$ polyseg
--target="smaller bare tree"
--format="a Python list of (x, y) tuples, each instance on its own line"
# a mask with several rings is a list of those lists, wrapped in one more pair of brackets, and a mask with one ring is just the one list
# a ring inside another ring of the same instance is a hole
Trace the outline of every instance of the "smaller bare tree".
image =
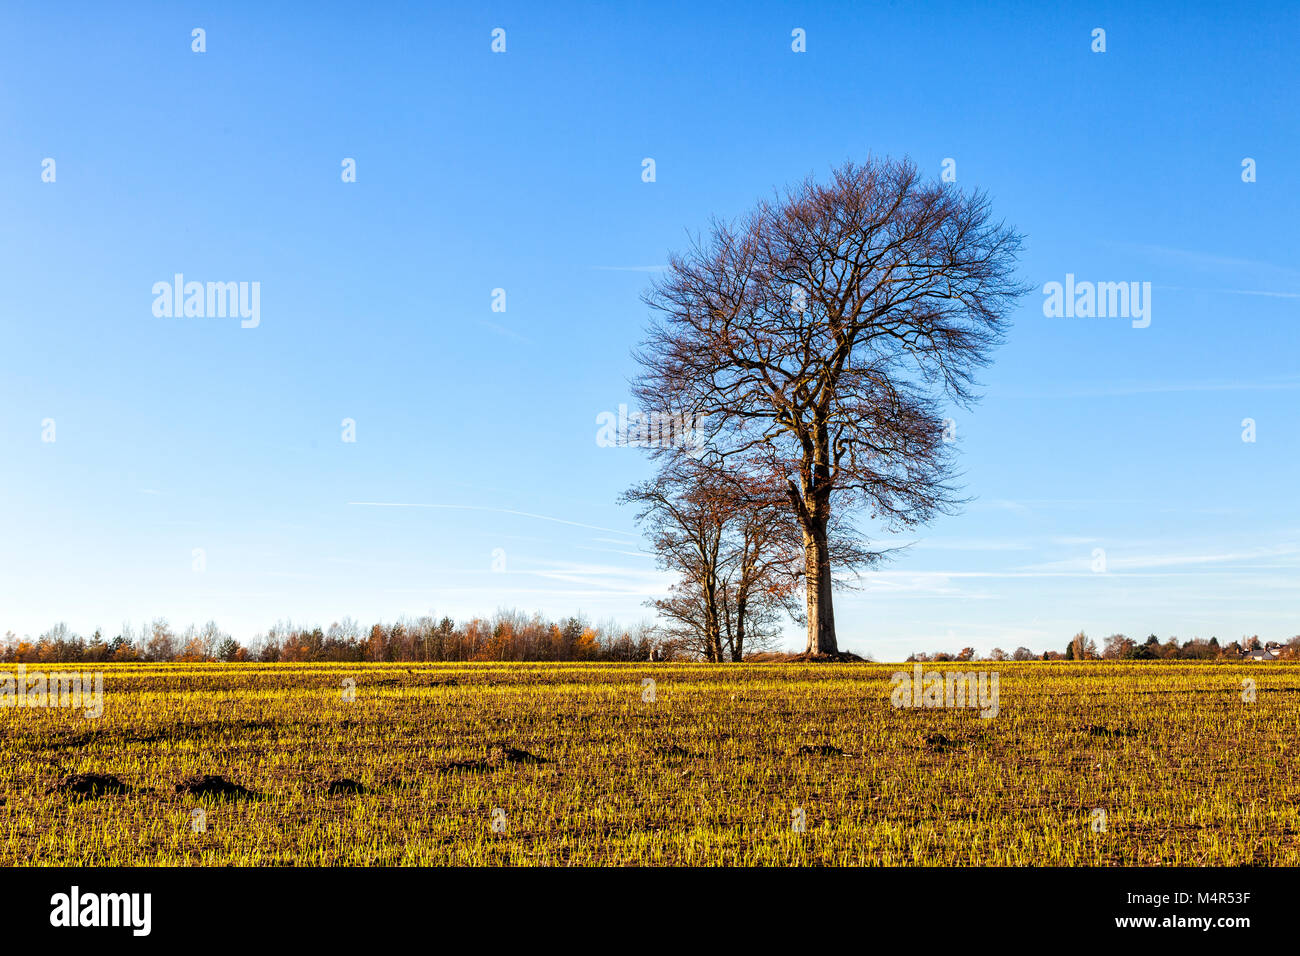
[(671, 455), (655, 479), (634, 486), (621, 499), (639, 506), (637, 520), (647, 526), (651, 545), (661, 566), (681, 576), (667, 597), (651, 603), (663, 617), (667, 637), (696, 651), (711, 662), (742, 659), (746, 646), (773, 637), (774, 610), (787, 607), (793, 581), (782, 564), (787, 551), (781, 539), (790, 532), (778, 517), (735, 497), (733, 482), (686, 454)]
[[(710, 661), (742, 661), (747, 652), (769, 648), (778, 638), (786, 616), (803, 625), (801, 590), (806, 567), (801, 528), (782, 482), (765, 482), (759, 474), (741, 474), (736, 461), (729, 466), (717, 458), (678, 451), (667, 455), (656, 478), (631, 488), (621, 500), (641, 506), (636, 519), (648, 528), (650, 543), (662, 567), (681, 576), (667, 597), (650, 603), (662, 616), (666, 635)], [(862, 551), (854, 534), (844, 533), (836, 521), (829, 534), (832, 550), (844, 568), (874, 565), (882, 555)]]

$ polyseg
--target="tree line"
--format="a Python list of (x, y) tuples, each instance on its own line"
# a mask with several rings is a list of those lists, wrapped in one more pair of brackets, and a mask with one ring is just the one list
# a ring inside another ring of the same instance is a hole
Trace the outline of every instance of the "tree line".
[[(375, 624), (365, 630), (349, 617), (324, 629), (281, 622), (244, 644), (227, 635), (215, 622), (177, 632), (161, 617), (137, 629), (127, 625), (110, 639), (98, 628), (89, 636), (80, 636), (61, 623), (35, 638), (6, 633), (0, 646), (0, 663), (29, 664), (137, 662), (199, 662), (264, 663), (324, 662), (549, 661), (634, 662), (709, 660), (696, 632), (687, 633), (675, 622), (624, 627), (616, 623), (591, 624), (580, 615), (554, 620), (504, 609), (489, 618), (475, 617), (463, 622), (429, 616)], [(1033, 651), (1022, 646), (1010, 652), (996, 647), (983, 656), (969, 646), (955, 652), (913, 653), (906, 662), (1113, 660), (1234, 660), (1254, 650), (1267, 649), (1279, 659), (1300, 659), (1300, 634), (1285, 642), (1262, 642), (1257, 635), (1221, 645), (1217, 638), (1161, 641), (1154, 633), (1141, 642), (1116, 633), (1104, 639), (1102, 648), (1080, 631), (1062, 650)], [(761, 651), (762, 640), (746, 653), (746, 659), (759, 661), (780, 657)]]
[(1152, 660), (1236, 660), (1253, 651), (1267, 650), (1279, 659), (1300, 660), (1300, 634), (1285, 642), (1263, 641), (1256, 635), (1221, 645), (1216, 636), (1207, 640), (1197, 637), (1181, 642), (1172, 636), (1163, 642), (1153, 633), (1141, 642), (1118, 632), (1106, 637), (1100, 650), (1094, 641), (1080, 631), (1059, 651), (1051, 650), (1036, 652), (1022, 646), (1009, 653), (996, 647), (982, 657), (969, 646), (957, 652), (915, 653), (907, 657), (907, 662), (1023, 661)]
[(177, 632), (161, 617), (137, 629), (127, 625), (110, 639), (98, 628), (89, 637), (74, 633), (61, 623), (34, 639), (7, 632), (0, 648), (0, 660), (6, 663), (185, 662), (267, 662), (578, 661), (639, 661), (689, 659), (691, 649), (646, 623), (627, 628), (614, 623), (594, 624), (579, 616), (556, 620), (505, 609), (488, 618), (477, 617), (458, 623), (449, 618), (427, 616), (375, 624), (365, 630), (349, 617), (324, 629), (281, 622), (245, 644), (234, 639), (214, 622)]

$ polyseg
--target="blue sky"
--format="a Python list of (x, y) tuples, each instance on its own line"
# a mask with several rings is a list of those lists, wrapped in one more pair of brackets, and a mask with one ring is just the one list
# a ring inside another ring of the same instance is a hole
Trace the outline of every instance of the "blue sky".
[[(974, 411), (955, 414), (968, 508), (902, 539), (916, 545), (836, 603), (841, 645), (886, 661), (918, 649), (1063, 648), (1072, 633), (1284, 638), (1300, 632), (1300, 364), (1300, 199), (1296, 8), (1102, 5), (748, 4), (710, 11), (697, 4), (557, 5), (348, 5), (9, 3), (0, 12), (0, 627), (35, 636), (59, 620), (82, 632), (165, 616), (177, 627), (212, 619), (243, 640), (274, 623), (489, 613), (499, 606), (636, 622), (665, 587), (617, 494), (650, 471), (637, 449), (597, 447), (595, 416), (628, 401), (629, 355), (648, 318), (639, 296), (667, 255), (712, 216), (733, 217), (776, 187), (850, 158), (907, 155), (936, 176), (952, 157), (959, 187), (988, 190), (998, 213), (1025, 234), (1024, 279), (1151, 282), (1151, 326), (1136, 330), (1126, 318), (1045, 318), (1040, 290), (1024, 298)], [(260, 282), (260, 320), (154, 317), (152, 286), (178, 273), (191, 280)], [(506, 29), (507, 53), (490, 52), (494, 27)], [(340, 181), (343, 158), (356, 159), (357, 182)], [(792, 29), (806, 30), (807, 52), (791, 51)], [(194, 27), (206, 30), (206, 53), (191, 52)], [(1256, 160), (1257, 182), (1242, 182), (1243, 158)], [(656, 160), (656, 182), (641, 181), (643, 158)], [(356, 442), (341, 441), (343, 418), (356, 420)], [(1106, 52), (1090, 50), (1095, 27), (1106, 29)], [(506, 289), (506, 312), (491, 311), (494, 288)], [(55, 159), (56, 181), (42, 182), (43, 159)], [(1255, 419), (1256, 442), (1242, 441), (1244, 418)]]

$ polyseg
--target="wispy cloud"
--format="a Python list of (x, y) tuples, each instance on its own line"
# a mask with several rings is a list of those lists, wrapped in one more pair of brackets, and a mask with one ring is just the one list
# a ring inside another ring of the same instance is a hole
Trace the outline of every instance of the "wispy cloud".
[(1300, 299), (1300, 293), (1292, 292), (1283, 292), (1260, 290), (1218, 289), (1216, 290), (1204, 290), (1209, 291), (1240, 295), (1271, 297), (1294, 299)]
[[(458, 594), (480, 593), (491, 595), (499, 601), (508, 601), (520, 595), (542, 595), (567, 598), (593, 597), (650, 598), (667, 593), (674, 579), (670, 572), (641, 568), (632, 568), (606, 564), (566, 562), (543, 562), (541, 567), (514, 567), (504, 572), (489, 572), (500, 581), (494, 585), (481, 587), (458, 585), (438, 586), (426, 588), (388, 588), (385, 593), (431, 594), (446, 592)], [(558, 587), (535, 587), (519, 586), (518, 580), (537, 577)]]
[(602, 553), (610, 553), (646, 559), (652, 559), (654, 555), (644, 552), (626, 550), (610, 548), (599, 548), (579, 545), (575, 545), (573, 549)]
[[(1300, 269), (1251, 259), (1157, 245), (1116, 242), (1107, 242), (1110, 246), (1153, 259), (1193, 269), (1199, 274), (1206, 273), (1231, 274), (1240, 281), (1244, 274), (1265, 282), (1281, 282), (1293, 285), (1300, 280)], [(1300, 291), (1255, 288), (1195, 287), (1160, 284), (1156, 288), (1217, 294), (1254, 296), (1287, 299), (1300, 299)]]
[[(1107, 571), (1235, 564), (1242, 562), (1282, 558), (1300, 554), (1300, 547), (1292, 545), (1279, 545), (1270, 547), (1211, 553), (1196, 552), (1119, 555), (1108, 553), (1106, 560)], [(1076, 558), (1039, 563), (1018, 568), (1018, 572), (1032, 573), (1073, 571), (1083, 573), (1090, 573), (1092, 556), (1081, 556)], [(1280, 565), (1263, 565), (1263, 567), (1277, 567)]]
[(964, 538), (958, 537), (929, 536), (905, 543), (917, 549), (971, 552), (993, 552), (1031, 550), (1033, 546), (1027, 539)]
[(1217, 294), (1257, 296), (1296, 299), (1300, 299), (1300, 293), (1280, 291), (1239, 289), (1192, 287), (1176, 285), (1158, 284), (1155, 288), (1174, 291), (1184, 291)]
[(604, 592), (613, 591), (620, 593), (646, 597), (666, 593), (674, 580), (671, 572), (642, 568), (631, 568), (605, 564), (581, 564), (570, 562), (553, 562), (549, 568), (531, 569), (527, 573), (553, 581), (599, 589)]
[(498, 335), (512, 339), (527, 344), (534, 344), (532, 340), (496, 323), (480, 319), (479, 324)]
[(1300, 389), (1300, 379), (1281, 379), (1254, 381), (1211, 380), (1176, 382), (1120, 382), (1087, 386), (1065, 386), (1057, 389), (1002, 387), (989, 390), (990, 397), (1007, 398), (1073, 398), (1119, 396), (1145, 394), (1207, 392), (1256, 391), (1286, 391)]
[(1107, 245), (1155, 258), (1174, 261), (1200, 269), (1216, 269), (1236, 272), (1253, 271), (1300, 279), (1300, 270), (1293, 267), (1283, 266), (1251, 259), (1157, 245), (1116, 242), (1108, 242)]
[(452, 510), (490, 512), (520, 516), (524, 517), (625, 536), (629, 538), (636, 538), (634, 534), (614, 529), (570, 520), (558, 517), (505, 508), (435, 503), (352, 501), (346, 503), (350, 506), (425, 509)]
[(972, 502), (968, 508), (976, 510), (1010, 511), (1020, 513), (1027, 513), (1038, 510), (1094, 508), (1102, 506), (1146, 504), (1142, 499), (1078, 499), (1062, 498), (1060, 499), (991, 499)]

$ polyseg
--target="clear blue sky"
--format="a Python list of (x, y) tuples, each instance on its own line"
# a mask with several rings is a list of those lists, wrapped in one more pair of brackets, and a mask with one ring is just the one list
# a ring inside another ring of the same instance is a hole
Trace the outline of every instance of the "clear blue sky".
[[(650, 469), (637, 449), (597, 447), (595, 415), (628, 400), (629, 354), (648, 316), (638, 297), (668, 253), (713, 215), (735, 216), (774, 187), (850, 158), (906, 154), (935, 175), (953, 157), (960, 187), (987, 189), (998, 212), (1027, 236), (1021, 271), (1036, 286), (1065, 279), (1152, 282), (1151, 327), (1115, 318), (1044, 318), (1039, 290), (1025, 298), (975, 411), (956, 415), (969, 508), (906, 538), (917, 545), (836, 605), (842, 645), (888, 660), (918, 649), (1063, 648), (1072, 633), (1284, 638), (1300, 632), (1300, 262), (1300, 136), (1296, 6), (1098, 5), (748, 3), (720, 11), (660, 2), (631, 5), (409, 5), (5, 3), (0, 17), (0, 628), (34, 636), (60, 620), (81, 633), (165, 615), (177, 628), (211, 618), (243, 640), (284, 617), (303, 624), (490, 612), (500, 607), (636, 621), (665, 586), (616, 495)], [(237, 319), (154, 317), (152, 285), (180, 273), (195, 281), (260, 281), (260, 326), (244, 330)], [(506, 28), (507, 53), (490, 52), (492, 28)], [(343, 158), (356, 158), (357, 183), (340, 181)], [(205, 28), (207, 53), (191, 52), (192, 28)], [(807, 53), (791, 52), (792, 29), (806, 29)], [(641, 182), (642, 158), (655, 158), (657, 182)], [(1091, 52), (1093, 28), (1106, 29), (1106, 53)], [(341, 441), (342, 419), (356, 419), (356, 443)], [(1257, 182), (1241, 181), (1244, 157), (1257, 161)], [(492, 289), (506, 289), (506, 312), (492, 312)], [(1257, 441), (1242, 442), (1242, 419), (1256, 420)], [(41, 182), (43, 159), (56, 160), (56, 182)], [(1093, 573), (1094, 548), (1105, 549), (1106, 573)]]

